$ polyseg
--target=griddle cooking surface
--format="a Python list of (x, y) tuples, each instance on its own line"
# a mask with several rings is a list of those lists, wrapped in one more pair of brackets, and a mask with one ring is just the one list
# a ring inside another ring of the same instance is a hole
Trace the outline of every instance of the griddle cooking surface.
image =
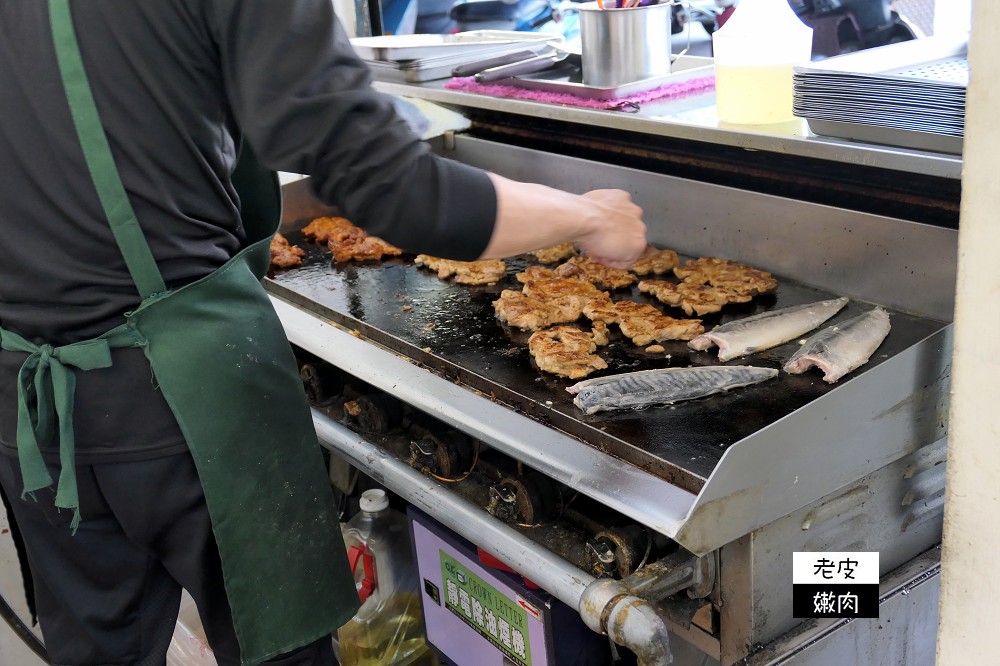
[[(781, 373), (777, 379), (707, 398), (632, 412), (601, 412), (590, 416), (582, 414), (564, 388), (576, 382), (537, 371), (527, 350), (528, 334), (505, 326), (496, 318), (492, 304), (503, 289), (521, 289), (513, 274), (532, 262), (525, 259), (508, 260), (508, 278), (494, 286), (465, 286), (438, 279), (433, 271), (412, 264), (412, 257), (331, 266), (329, 252), (303, 240), (300, 232), (292, 231), (284, 236), (309, 252), (303, 267), (276, 273), (267, 283), (267, 289), (318, 315), (359, 331), (362, 335), (479, 390), (505, 404), (693, 492), (697, 492), (729, 446), (767, 426), (941, 329), (945, 324), (890, 310), (892, 331), (869, 363), (832, 387), (823, 382), (818, 370), (795, 376)], [(656, 368), (717, 364), (716, 351), (694, 352), (683, 341), (661, 343), (666, 352), (648, 355), (612, 327), (611, 344), (598, 350), (610, 367), (589, 377)], [(835, 298), (836, 294), (805, 287), (779, 277), (777, 294), (757, 298), (749, 304), (727, 306), (723, 312), (702, 318), (707, 330), (720, 323), (770, 309)], [(779, 368), (799, 346), (793, 342), (728, 363)], [(635, 289), (611, 291), (613, 298), (656, 304), (670, 316), (685, 317), (680, 310), (672, 310)], [(845, 320), (872, 308), (871, 304), (851, 301), (830, 323)]]

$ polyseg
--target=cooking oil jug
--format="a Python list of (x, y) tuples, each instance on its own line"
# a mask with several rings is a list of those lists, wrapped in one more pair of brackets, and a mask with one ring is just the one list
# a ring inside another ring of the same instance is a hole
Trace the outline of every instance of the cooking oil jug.
[(738, 124), (769, 124), (794, 120), (792, 66), (810, 61), (813, 30), (800, 21), (786, 0), (740, 0), (732, 16), (713, 36), (716, 83), (717, 110), (720, 121)]
[(439, 660), (426, 643), (418, 587), (418, 577), (411, 553), (408, 523), (405, 516), (390, 509), (386, 493), (381, 490), (368, 490), (361, 495), (361, 511), (346, 525), (345, 536), (349, 561), (354, 571), (356, 585), (362, 604), (356, 615), (339, 630), (340, 661), (343, 666), (436, 666)]

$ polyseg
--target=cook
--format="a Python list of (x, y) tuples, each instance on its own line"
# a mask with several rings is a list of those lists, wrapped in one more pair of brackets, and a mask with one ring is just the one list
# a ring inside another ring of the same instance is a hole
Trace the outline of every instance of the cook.
[(329, 635), (355, 612), (357, 601), (311, 420), (289, 345), (259, 283), (280, 210), (272, 168), (310, 175), (317, 195), (378, 236), (409, 251), (456, 259), (495, 258), (570, 241), (610, 265), (628, 266), (647, 246), (640, 210), (623, 191), (597, 191), (579, 195), (512, 181), (437, 157), (409, 131), (386, 98), (372, 90), (367, 69), (353, 54), (328, 0), (92, 0), (0, 3), (0, 162), (6, 166), (0, 190), (0, 483), (25, 542), (42, 633), (53, 664), (162, 664), (184, 587), (194, 597), (218, 663), (333, 664)]

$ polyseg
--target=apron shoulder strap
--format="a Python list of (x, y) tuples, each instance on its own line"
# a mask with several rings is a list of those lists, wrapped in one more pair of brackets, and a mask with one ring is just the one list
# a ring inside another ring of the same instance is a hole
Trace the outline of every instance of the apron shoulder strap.
[(50, 22), (58, 64), (73, 120), (90, 174), (115, 239), (141, 297), (145, 299), (154, 294), (166, 291), (166, 287), (121, 181), (98, 112), (86, 74), (74, 28), (68, 0), (49, 0)]
[[(49, 0), (50, 22), (61, 77), (78, 137), (93, 183), (117, 244), (133, 280), (143, 300), (166, 291), (166, 287), (121, 181), (88, 81), (70, 11), (70, 0)], [(259, 163), (247, 142), (243, 141), (232, 178), (233, 185), (240, 199), (241, 217), (248, 245), (270, 238), (274, 234), (281, 217), (281, 194), (276, 174)], [(265, 257), (250, 267), (253, 273), (261, 279), (268, 268), (269, 257)]]

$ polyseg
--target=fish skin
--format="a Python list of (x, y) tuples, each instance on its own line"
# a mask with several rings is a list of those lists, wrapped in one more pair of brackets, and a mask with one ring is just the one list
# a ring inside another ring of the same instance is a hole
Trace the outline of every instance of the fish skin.
[(891, 327), (888, 314), (881, 306), (836, 325), (828, 327), (810, 337), (785, 365), (783, 369), (790, 374), (800, 374), (812, 367), (819, 367), (824, 373), (824, 381), (831, 384), (866, 363), (888, 335)]
[(850, 300), (845, 297), (774, 310), (729, 322), (703, 334), (690, 341), (688, 347), (702, 352), (715, 344), (719, 347), (719, 360), (723, 362), (780, 345), (813, 330), (841, 310)]
[(583, 381), (567, 388), (568, 392), (576, 394), (574, 404), (586, 414), (592, 414), (602, 410), (638, 409), (657, 404), (671, 404), (680, 401), (694, 399), (757, 383), (777, 376), (780, 372), (775, 369), (750, 366), (701, 366), (696, 367), (659, 369), (614, 375)]

